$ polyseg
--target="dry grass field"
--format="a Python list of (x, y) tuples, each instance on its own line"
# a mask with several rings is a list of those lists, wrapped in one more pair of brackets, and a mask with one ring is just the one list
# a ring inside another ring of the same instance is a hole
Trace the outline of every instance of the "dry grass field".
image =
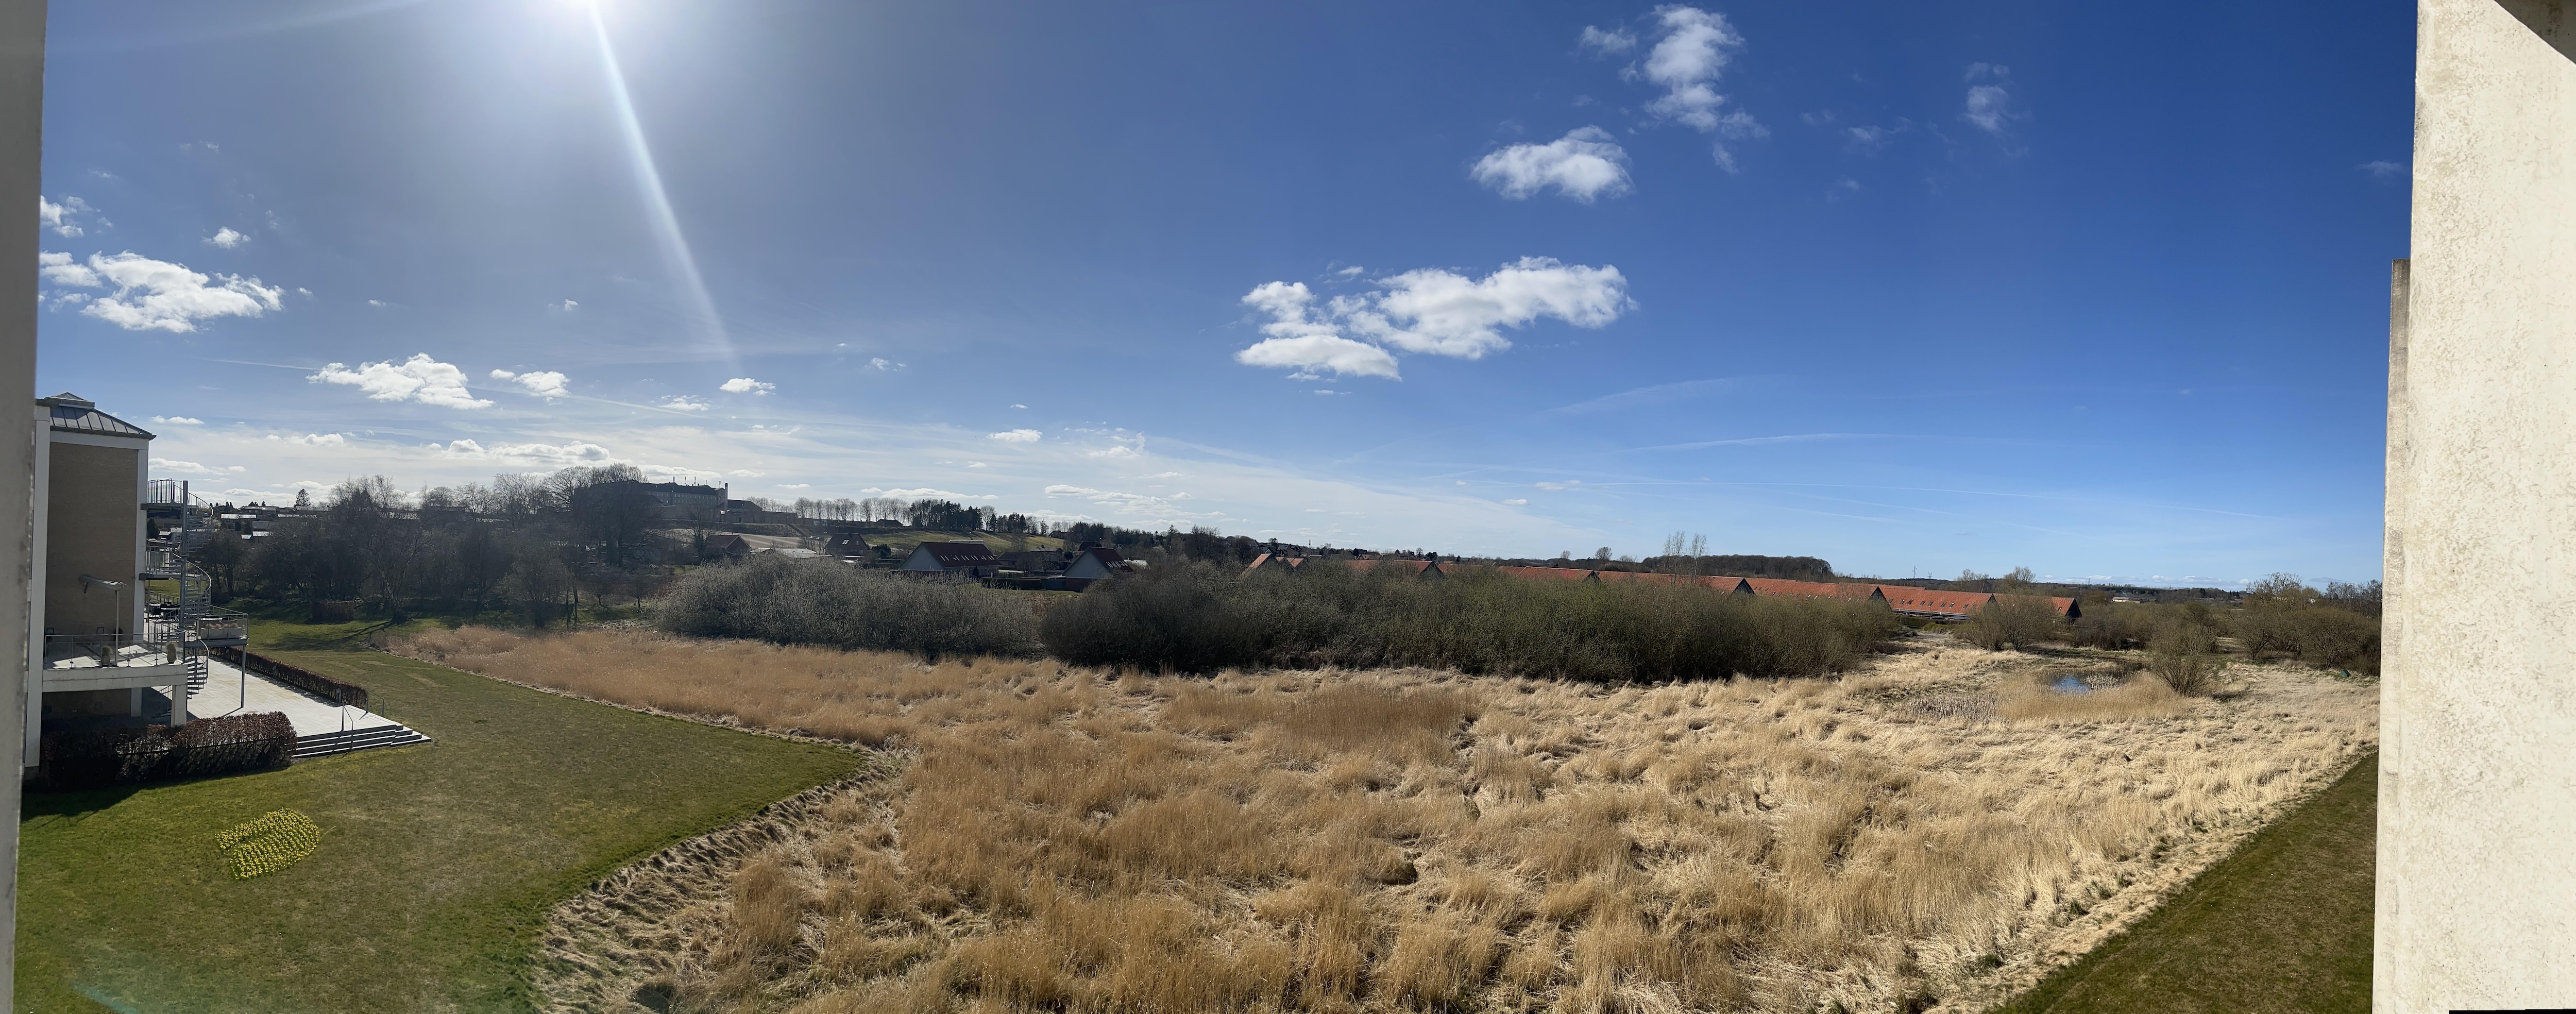
[[(2294, 799), (2330, 780), (2376, 743), (2376, 689), (2303, 668), (2238, 666), (2220, 698), (2181, 698), (2115, 659), (1992, 653), (1927, 636), (1841, 678), (1607, 686), (1414, 670), (1286, 672), (1171, 678), (1070, 669), (1050, 661), (943, 660), (610, 632), (537, 637), (471, 628), (423, 635), (397, 647), (419, 658), (600, 700), (864, 744), (887, 752), (889, 773), (815, 791), (751, 824), (691, 843), (613, 878), (555, 914), (538, 985), (557, 1010), (933, 1011), (1976, 1010), (2001, 999), (2125, 924)], [(2097, 689), (2053, 689), (2069, 674)]]

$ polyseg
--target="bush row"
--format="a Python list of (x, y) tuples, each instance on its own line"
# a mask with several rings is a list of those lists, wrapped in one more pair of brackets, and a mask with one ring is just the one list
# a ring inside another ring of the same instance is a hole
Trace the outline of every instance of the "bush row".
[(1039, 615), (1024, 598), (967, 584), (856, 570), (840, 564), (765, 557), (693, 571), (657, 612), (657, 624), (672, 633), (925, 653), (1046, 654), (1077, 664), (1200, 673), (1226, 668), (1414, 665), (1607, 681), (1740, 674), (1765, 676), (1828, 673), (1854, 664), (1894, 630), (1893, 616), (1881, 606), (1836, 601), (1763, 599), (1661, 585), (1534, 582), (1508, 577), (1489, 567), (1452, 568), (1445, 580), (1422, 581), (1394, 568), (1363, 572), (1331, 563), (1239, 577), (1230, 569), (1186, 560), (1100, 585)]
[(934, 657), (947, 654), (1029, 655), (1037, 650), (1034, 615), (1026, 602), (970, 583), (863, 570), (832, 561), (791, 559), (764, 553), (738, 564), (713, 565), (690, 572), (658, 609), (654, 618), (661, 629), (688, 635), (745, 638), (781, 643), (915, 652)]
[(192, 721), (175, 729), (159, 725), (51, 733), (43, 737), (40, 746), (43, 786), (48, 791), (65, 791), (206, 776), (283, 767), (292, 758), (296, 737), (292, 724), (281, 712), (255, 712)]

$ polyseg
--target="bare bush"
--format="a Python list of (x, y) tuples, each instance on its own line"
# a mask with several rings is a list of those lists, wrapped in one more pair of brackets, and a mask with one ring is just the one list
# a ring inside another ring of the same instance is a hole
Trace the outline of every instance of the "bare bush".
[(2007, 647), (2027, 648), (2046, 642), (2067, 640), (2069, 632), (2067, 625), (2048, 598), (2032, 595), (2008, 595), (1999, 597), (1979, 608), (1964, 622), (1952, 629), (1953, 635), (1988, 650), (2002, 650)]
[(1844, 670), (1864, 658), (1895, 626), (1884, 607), (1854, 602), (1733, 596), (1689, 586), (1540, 582), (1511, 578), (1490, 567), (1456, 567), (1443, 580), (1420, 580), (1395, 567), (1362, 572), (1323, 562), (1290, 573), (1266, 571), (1238, 578), (1198, 563), (1159, 569), (1151, 575), (1111, 582), (1048, 612), (1039, 632), (1053, 654), (1076, 663), (1193, 672), (1231, 667), (1420, 665), (1468, 672), (1557, 676), (1602, 681), (1744, 675), (1811, 675)]
[(2215, 654), (2215, 640), (2208, 628), (2193, 623), (2177, 621), (2163, 626), (2151, 641), (2149, 669), (2177, 694), (2202, 695), (2215, 689), (2227, 662)]
[(846, 648), (908, 651), (936, 657), (945, 654), (1027, 655), (1036, 652), (1034, 615), (1023, 601), (966, 582), (861, 570), (838, 562), (760, 555), (740, 563), (709, 566), (690, 573), (654, 613), (657, 626), (674, 633)]

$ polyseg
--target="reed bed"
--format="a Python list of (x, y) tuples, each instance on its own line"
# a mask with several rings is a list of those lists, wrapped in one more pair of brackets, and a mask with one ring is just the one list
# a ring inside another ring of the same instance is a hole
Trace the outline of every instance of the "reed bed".
[[(1846, 677), (1619, 686), (1426, 670), (1224, 672), (1204, 679), (1112, 673), (1024, 659), (944, 660), (611, 631), (539, 637), (471, 628), (420, 636), (397, 650), (481, 673), (609, 701), (866, 744), (902, 761), (899, 774), (857, 783), (713, 868), (671, 873), (708, 887), (593, 899), (559, 912), (539, 986), (550, 1008), (787, 1011), (1583, 1011), (1975, 1009), (2089, 947), (2375, 744), (2375, 692), (2301, 668), (2243, 667), (2220, 699), (2179, 697), (2139, 676), (2080, 695), (2046, 688), (2068, 664), (1918, 639)], [(2104, 662), (2081, 673), (2105, 683), (2122, 667)]]

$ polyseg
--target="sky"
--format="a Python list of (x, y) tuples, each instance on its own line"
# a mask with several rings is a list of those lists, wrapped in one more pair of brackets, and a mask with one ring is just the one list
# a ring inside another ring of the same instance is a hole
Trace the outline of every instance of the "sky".
[(2413, 12), (2396, 0), (2345, 4), (2334, 18), (2251, 4), (1587, 3), (1048, 4), (617, 0), (105, 0), (55, 6), (48, 41), (39, 380), (156, 432), (154, 472), (221, 499), (277, 501), (373, 473), (412, 489), (611, 462), (752, 497), (944, 496), (1009, 512), (1337, 545), (1512, 556), (1653, 555), (1672, 532), (1704, 533), (1711, 552), (1823, 556), (1844, 574), (1898, 577), (2030, 569), (2051, 580), (2226, 586), (2276, 571), (2351, 581), (2379, 576), (2388, 261), (2406, 256)]

